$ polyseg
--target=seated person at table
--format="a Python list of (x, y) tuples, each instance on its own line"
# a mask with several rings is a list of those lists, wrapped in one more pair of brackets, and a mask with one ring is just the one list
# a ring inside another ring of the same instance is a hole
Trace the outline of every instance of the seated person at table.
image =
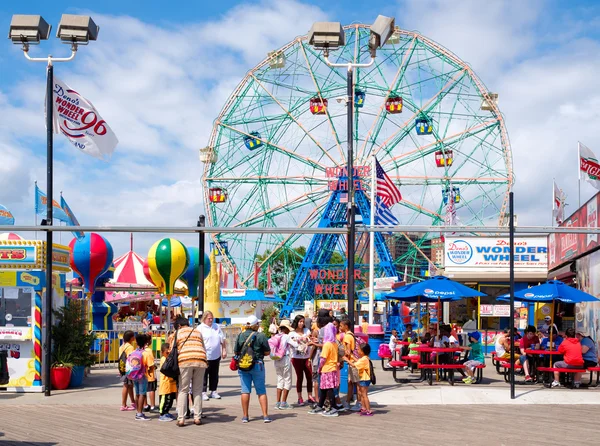
[[(445, 325), (440, 326), (440, 335), (434, 339), (434, 347), (448, 348), (452, 347), (456, 347), (458, 344), (457, 340), (450, 334), (451, 331), (449, 326)], [(437, 356), (439, 363), (446, 363), (450, 362), (451, 354), (447, 353), (443, 353), (437, 354), (436, 352), (432, 352), (430, 356), (431, 362), (435, 362)]]
[(579, 339), (581, 345), (581, 349), (584, 362), (584, 368), (594, 367), (597, 366), (598, 362), (597, 352), (595, 343), (589, 336), (585, 331), (577, 331), (577, 339)]
[[(564, 338), (560, 335), (555, 327), (552, 327), (550, 331), (548, 337), (544, 337), (541, 342), (540, 347), (543, 350), (556, 350), (561, 343), (563, 342)], [(550, 344), (550, 333), (551, 331), (552, 337), (552, 344)]]
[(501, 359), (510, 359), (510, 334), (509, 336), (510, 328), (505, 328), (502, 332), (497, 335), (495, 341), (495, 348), (496, 358)]
[[(412, 338), (416, 336), (416, 333), (414, 332), (412, 324), (408, 324), (407, 323), (405, 332), (404, 332), (402, 337), (404, 342), (409, 342)], [(402, 348), (401, 352), (401, 356), (405, 356), (408, 355), (409, 349), (407, 345), (403, 345)]]
[(467, 384), (472, 384), (474, 381), (474, 373), (475, 367), (485, 364), (485, 359), (482, 348), (481, 339), (481, 333), (477, 331), (469, 333), (468, 334), (470, 345), (469, 347), (465, 347), (465, 349), (470, 350), (468, 360), (463, 364), (466, 372), (468, 376), (462, 380)]
[(537, 334), (537, 330), (535, 326), (529, 325), (525, 331), (525, 335), (520, 341), (520, 349), (522, 354), (519, 359), (520, 363), (522, 364), (525, 375), (525, 381), (529, 382), (533, 381), (532, 377), (530, 376), (529, 369), (530, 371), (528, 357), (525, 353), (525, 349), (532, 349), (540, 342)]
[[(574, 328), (570, 328), (565, 331), (566, 338), (558, 348), (558, 352), (564, 356), (564, 361), (557, 361), (554, 365), (555, 368), (583, 368), (584, 362), (581, 345), (579, 339), (576, 337)], [(576, 373), (574, 377), (574, 388), (580, 388), (582, 373)], [(560, 387), (559, 378), (560, 372), (554, 372), (554, 380), (551, 385), (552, 388), (556, 387)]]
[(544, 324), (540, 327), (539, 331), (545, 336), (548, 336), (551, 324), (558, 332), (558, 328), (556, 324), (552, 324), (552, 320), (551, 316), (545, 316), (544, 320)]

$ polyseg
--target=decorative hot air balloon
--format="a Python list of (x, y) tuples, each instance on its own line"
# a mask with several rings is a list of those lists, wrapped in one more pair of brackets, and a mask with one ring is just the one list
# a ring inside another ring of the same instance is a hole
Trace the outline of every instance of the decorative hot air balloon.
[(150, 271), (148, 263), (148, 258), (146, 258), (143, 263), (143, 272), (145, 277), (150, 283), (154, 284), (154, 283), (150, 274)]
[(74, 272), (82, 279), (85, 292), (89, 295), (93, 294), (95, 288), (96, 280), (108, 270), (112, 263), (113, 259), (113, 250), (111, 244), (103, 237), (96, 233), (86, 233), (84, 237), (80, 239), (74, 239), (69, 243), (70, 251), (70, 265)]
[(157, 242), (150, 248), (147, 258), (150, 274), (152, 281), (158, 288), (159, 292), (164, 293), (168, 296), (173, 296), (175, 282), (184, 274), (189, 264), (189, 257), (187, 249), (180, 241), (170, 238), (166, 238)]
[[(191, 247), (187, 247), (189, 258), (189, 265), (182, 278), (188, 284), (188, 296), (193, 298), (197, 297), (199, 272), (199, 247)], [(210, 260), (206, 253), (204, 253), (204, 278), (205, 280), (210, 271)]]

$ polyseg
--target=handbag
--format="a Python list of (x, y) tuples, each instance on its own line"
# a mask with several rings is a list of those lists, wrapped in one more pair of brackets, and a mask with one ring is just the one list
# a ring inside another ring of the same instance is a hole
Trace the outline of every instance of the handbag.
[[(173, 346), (169, 354), (160, 370), (160, 373), (170, 378), (177, 380), (180, 374), (180, 371), (178, 363), (178, 348), (177, 343), (178, 329), (175, 335)], [(188, 336), (182, 345), (183, 347), (191, 335), (193, 331), (192, 329)]]
[(234, 355), (234, 357), (232, 357), (229, 365), (229, 369), (232, 371), (236, 371), (238, 370), (238, 366), (237, 359)]

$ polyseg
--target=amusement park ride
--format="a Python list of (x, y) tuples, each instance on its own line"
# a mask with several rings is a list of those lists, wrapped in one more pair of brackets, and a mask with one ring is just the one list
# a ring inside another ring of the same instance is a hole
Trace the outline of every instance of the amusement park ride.
[[(356, 290), (367, 285), (365, 267), (370, 261), (376, 262), (376, 276), (394, 276), (406, 272), (410, 281), (419, 279), (422, 269), (435, 260), (431, 252), (432, 239), (442, 233), (449, 202), (461, 225), (501, 224), (507, 211), (508, 190), (513, 181), (511, 152), (504, 121), (497, 105), (498, 94), (490, 93), (468, 64), (439, 44), (417, 33), (396, 28), (386, 45), (379, 49), (373, 66), (355, 69), (354, 77), (353, 138), (355, 171), (375, 157), (403, 195), (392, 211), (402, 225), (440, 225), (440, 233), (375, 235), (376, 258), (367, 258), (368, 234), (360, 231), (356, 241)], [(323, 53), (312, 48), (305, 35), (272, 52), (245, 76), (230, 96), (216, 120), (208, 146), (200, 150), (204, 165), (203, 184), (209, 225), (225, 227), (345, 227), (347, 194), (346, 156), (346, 75), (328, 64)], [(242, 286), (251, 286), (256, 261), (260, 258), (261, 281), (269, 265), (279, 261), (277, 292), (288, 293), (282, 314), (302, 308), (305, 301), (315, 299), (315, 286), (332, 283), (331, 277), (310, 272), (345, 270), (347, 245), (342, 236), (327, 234), (314, 235), (263, 233), (239, 233), (213, 236), (213, 244), (221, 254), (224, 269), (239, 272)], [(344, 26), (345, 45), (327, 55), (332, 63), (361, 63), (370, 60), (369, 44), (370, 28), (364, 25)], [(369, 175), (355, 175), (357, 226), (370, 225)], [(402, 240), (405, 250), (391, 253), (389, 240)], [(333, 298), (344, 289), (329, 287), (321, 298)], [(330, 264), (335, 251), (345, 259), (344, 264)], [(297, 253), (300, 246), (308, 247), (303, 258)]]

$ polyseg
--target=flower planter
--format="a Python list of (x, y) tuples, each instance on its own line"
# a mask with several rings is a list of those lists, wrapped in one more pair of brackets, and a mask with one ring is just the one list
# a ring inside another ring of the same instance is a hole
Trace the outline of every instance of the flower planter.
[(70, 388), (83, 386), (84, 373), (85, 371), (85, 366), (73, 366), (70, 378), (69, 387)]
[(68, 367), (52, 367), (50, 376), (52, 387), (56, 390), (63, 390), (68, 388), (71, 377), (72, 370)]

